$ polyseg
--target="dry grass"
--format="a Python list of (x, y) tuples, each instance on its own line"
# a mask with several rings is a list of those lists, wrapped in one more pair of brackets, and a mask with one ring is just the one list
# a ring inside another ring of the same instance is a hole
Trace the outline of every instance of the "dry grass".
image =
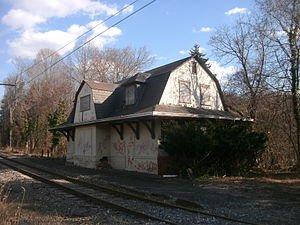
[(9, 198), (10, 196), (10, 189), (8, 186), (0, 184), (0, 225), (18, 225), (22, 224), (39, 225), (62, 225), (69, 224), (68, 219), (57, 215), (53, 214), (46, 215), (37, 211), (33, 210), (27, 210), (23, 208), (24, 204), (25, 192), (25, 188), (22, 188), (23, 192), (20, 199), (17, 201), (13, 201)]
[(25, 194), (25, 190), (23, 187), (23, 191), (22, 198), (21, 202), (17, 204), (9, 201), (9, 188), (8, 188), (4, 185), (3, 184), (0, 188), (0, 221), (2, 221), (2, 224), (5, 225), (15, 225), (20, 223), (20, 220), (22, 211), (22, 207), (24, 199)]

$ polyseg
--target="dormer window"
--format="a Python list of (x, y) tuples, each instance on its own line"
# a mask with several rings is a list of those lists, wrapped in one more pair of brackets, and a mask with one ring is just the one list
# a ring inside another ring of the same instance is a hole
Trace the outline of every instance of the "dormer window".
[(89, 95), (87, 95), (80, 98), (80, 112), (86, 111), (90, 110), (90, 106), (91, 96)]
[(126, 89), (126, 97), (125, 101), (126, 105), (133, 105), (135, 102), (135, 92), (136, 90), (135, 85), (129, 85), (131, 86), (127, 86)]
[(193, 62), (192, 60), (191, 65), (192, 74), (197, 74), (197, 64), (194, 60)]

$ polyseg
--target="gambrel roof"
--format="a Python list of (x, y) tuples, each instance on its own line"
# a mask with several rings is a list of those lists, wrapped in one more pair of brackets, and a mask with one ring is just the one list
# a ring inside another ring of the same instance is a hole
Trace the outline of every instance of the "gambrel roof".
[[(98, 83), (87, 81), (83, 81), (75, 97), (75, 101), (82, 86), (86, 83), (92, 88), (106, 88), (113, 92), (103, 103), (94, 103), (96, 114), (96, 121), (89, 121), (74, 125), (74, 108), (67, 121), (68, 122), (59, 127), (61, 128), (71, 126), (84, 125), (88, 124), (122, 120), (134, 118), (147, 117), (167, 117), (172, 115), (175, 117), (209, 118), (228, 119), (233, 120), (242, 118), (228, 111), (226, 107), (220, 85), (214, 74), (210, 71), (202, 60), (194, 56), (190, 56), (180, 60), (152, 69), (143, 73), (139, 73), (129, 78), (123, 80), (115, 84)], [(214, 110), (199, 108), (192, 108), (180, 106), (159, 105), (160, 100), (171, 73), (177, 68), (192, 58), (196, 60), (216, 84), (224, 109), (224, 111)], [(125, 105), (125, 95), (126, 87), (133, 83), (139, 84), (137, 90), (137, 98), (134, 105)], [(76, 102), (73, 107), (76, 108)]]

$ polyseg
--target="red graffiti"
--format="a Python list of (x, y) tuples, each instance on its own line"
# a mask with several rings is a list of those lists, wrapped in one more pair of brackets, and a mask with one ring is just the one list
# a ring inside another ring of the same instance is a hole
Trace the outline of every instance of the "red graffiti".
[(128, 167), (132, 167), (136, 169), (135, 170), (143, 172), (156, 172), (158, 169), (158, 164), (155, 162), (147, 160), (145, 161), (137, 160), (136, 161), (134, 157), (128, 157), (127, 159)]
[(115, 148), (116, 152), (122, 155), (125, 155), (126, 151), (126, 146), (125, 142), (120, 142), (112, 144), (114, 145), (114, 150)]

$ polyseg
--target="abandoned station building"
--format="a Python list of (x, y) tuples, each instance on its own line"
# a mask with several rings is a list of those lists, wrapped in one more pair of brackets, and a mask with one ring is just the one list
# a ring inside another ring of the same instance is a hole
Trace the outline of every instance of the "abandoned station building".
[(156, 174), (162, 174), (167, 155), (159, 146), (161, 135), (161, 125), (165, 120), (200, 118), (231, 120), (241, 119), (225, 109), (222, 91), (216, 78), (207, 67), (199, 58), (191, 56), (181, 60), (135, 75), (118, 83), (106, 83), (94, 81), (82, 81), (80, 86), (75, 96), (74, 107), (66, 123), (52, 129), (64, 133), (68, 140), (67, 161), (79, 166), (91, 168), (96, 168), (101, 159), (107, 159), (112, 168)]

